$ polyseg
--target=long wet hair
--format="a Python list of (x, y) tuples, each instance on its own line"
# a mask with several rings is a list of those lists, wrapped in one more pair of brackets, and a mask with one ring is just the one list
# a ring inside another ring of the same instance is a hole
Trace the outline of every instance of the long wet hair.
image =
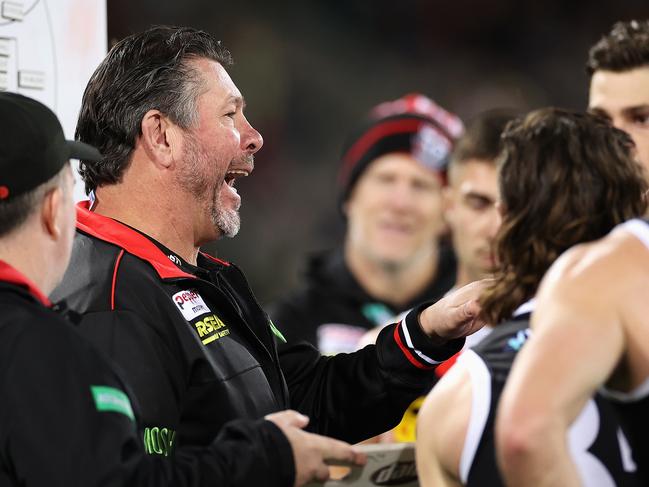
[(503, 149), (498, 164), (503, 221), (496, 238), (497, 269), (494, 284), (480, 298), (483, 317), (493, 325), (509, 318), (519, 305), (534, 296), (543, 275), (560, 254), (575, 244), (595, 240), (605, 235), (617, 224), (645, 213), (647, 184), (642, 167), (633, 158), (634, 144), (628, 135), (592, 115), (553, 108), (546, 108), (532, 112), (523, 118), (512, 121), (502, 134)]

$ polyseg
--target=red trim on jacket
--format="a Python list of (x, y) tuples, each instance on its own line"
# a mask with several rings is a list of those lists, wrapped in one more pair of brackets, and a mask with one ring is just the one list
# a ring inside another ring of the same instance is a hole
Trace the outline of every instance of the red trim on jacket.
[(23, 274), (12, 266), (4, 261), (0, 260), (0, 281), (1, 281), (17, 285), (24, 288), (36, 299), (46, 307), (51, 307), (52, 304), (48, 298), (40, 291), (36, 285)]
[(404, 345), (402, 341), (399, 333), (399, 329), (401, 325), (400, 321), (394, 328), (394, 338), (397, 344), (404, 354), (409, 361), (418, 368), (424, 370), (431, 370), (435, 366), (428, 366), (424, 365), (414, 357), (408, 348)]
[(118, 255), (115, 263), (112, 281), (111, 292), (111, 310), (115, 310), (115, 296), (116, 280), (119, 264), (125, 252), (123, 248)]
[(155, 270), (161, 278), (187, 278), (196, 279), (194, 275), (184, 272), (179, 268), (150, 240), (142, 234), (115, 220), (99, 214), (89, 211), (89, 201), (83, 201), (77, 204), (77, 229), (103, 241), (116, 245), (125, 251), (149, 263)]
[(229, 266), (232, 265), (228, 262), (208, 254), (204, 252), (200, 252), (200, 254), (209, 260), (211, 260), (225, 266)]
[(456, 362), (463, 350), (461, 350), (454, 355), (437, 366), (435, 373), (438, 378), (440, 378), (450, 370), (450, 369)]

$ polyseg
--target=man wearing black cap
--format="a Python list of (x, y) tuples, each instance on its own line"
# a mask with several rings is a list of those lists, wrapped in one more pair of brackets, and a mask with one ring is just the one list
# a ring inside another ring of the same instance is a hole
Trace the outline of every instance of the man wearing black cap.
[[(80, 140), (96, 145), (104, 156), (102, 162), (82, 161), (81, 170), (87, 189), (96, 195), (92, 206), (86, 201), (78, 207), (78, 228), (71, 265), (56, 294), (84, 315), (81, 331), (121, 366), (140, 405), (147, 447), (151, 453), (172, 455), (176, 447), (206, 444), (233, 419), (254, 419), (290, 407), (310, 417), (298, 423), (311, 431), (354, 442), (392, 427), (411, 400), (430, 385), (432, 368), (463, 346), (463, 336), (481, 326), (473, 287), (408, 316), (403, 324), (386, 327), (376, 345), (353, 355), (326, 358), (306, 344), (278, 350), (279, 333), (257, 302), (240, 268), (200, 252), (201, 244), (238, 233), (240, 197), (234, 187), (237, 179), (253, 171), (253, 157), (264, 142), (245, 117), (243, 97), (226, 71), (230, 56), (209, 34), (189, 28), (160, 26), (128, 37), (114, 46), (91, 78), (84, 94), (77, 130)], [(301, 455), (312, 450), (312, 441), (301, 441), (292, 446), (298, 468)], [(174, 437), (174, 443), (155, 448), (163, 437)]]
[[(39, 102), (14, 93), (0, 93), (0, 395), (2, 402), (0, 409), (0, 485), (20, 485), (26, 487), (212, 485), (229, 485), (243, 487), (254, 485), (300, 485), (315, 476), (323, 478), (327, 469), (320, 464), (323, 457), (358, 461), (350, 447), (343, 443), (303, 432), (291, 425), (305, 422), (299, 414), (289, 411), (269, 416), (268, 420), (230, 422), (211, 443), (199, 449), (180, 449), (174, 464), (146, 455), (136, 424), (138, 413), (131, 401), (125, 384), (104, 358), (103, 354), (80, 336), (72, 323), (64, 318), (62, 305), (53, 306), (46, 296), (59, 282), (69, 261), (74, 232), (75, 213), (72, 195), (73, 178), (69, 158), (99, 161), (101, 156), (96, 149), (78, 142), (66, 141), (56, 115)], [(292, 455), (292, 447), (299, 436), (310, 443), (309, 449)]]
[(97, 161), (100, 153), (82, 143), (66, 141), (56, 116), (41, 103), (16, 94), (0, 92), (0, 310), (0, 395), (2, 399), (0, 426), (0, 438), (3, 448), (0, 458), (0, 485), (93, 485), (110, 473), (119, 474), (121, 461), (117, 449), (137, 449), (138, 445), (132, 408), (124, 386), (118, 378), (52, 306), (46, 296), (60, 280), (68, 263), (73, 239), (75, 217), (72, 197), (73, 175), (68, 159), (82, 157)]
[(368, 121), (350, 137), (344, 149), (339, 177), (342, 210), (346, 218), (347, 228), (343, 248), (318, 254), (311, 258), (303, 286), (270, 308), (270, 314), (290, 342), (305, 340), (315, 345), (325, 354), (354, 351), (366, 331), (385, 324), (395, 316), (425, 301), (437, 300), (455, 284), (455, 261), (449, 247), (439, 244), (443, 227), (441, 190), (447, 161), (456, 139), (464, 129), (459, 118), (443, 109), (423, 95), (411, 94), (397, 100), (383, 103), (374, 108)]

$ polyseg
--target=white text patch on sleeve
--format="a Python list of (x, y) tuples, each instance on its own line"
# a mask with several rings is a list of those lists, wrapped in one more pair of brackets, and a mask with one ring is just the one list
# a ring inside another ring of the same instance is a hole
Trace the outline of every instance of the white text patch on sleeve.
[(197, 292), (193, 290), (183, 290), (173, 295), (172, 298), (174, 302), (186, 320), (190, 321), (200, 315), (207, 313), (211, 311)]

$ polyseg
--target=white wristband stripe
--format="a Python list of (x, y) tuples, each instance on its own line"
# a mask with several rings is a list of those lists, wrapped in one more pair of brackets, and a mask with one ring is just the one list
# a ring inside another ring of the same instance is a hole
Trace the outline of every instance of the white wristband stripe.
[(427, 363), (432, 365), (436, 365), (442, 363), (432, 359), (424, 354), (419, 350), (415, 348), (413, 344), (408, 330), (406, 324), (406, 319), (403, 319), (400, 324), (406, 341), (407, 346), (420, 358)]

